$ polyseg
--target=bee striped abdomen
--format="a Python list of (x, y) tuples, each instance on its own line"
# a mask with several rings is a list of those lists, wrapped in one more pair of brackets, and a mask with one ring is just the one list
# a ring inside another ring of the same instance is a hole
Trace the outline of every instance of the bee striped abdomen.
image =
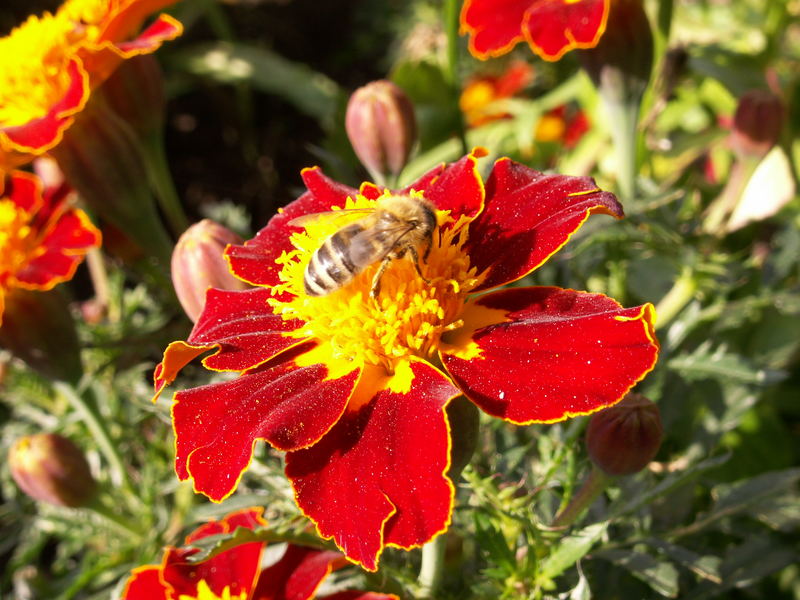
[(304, 286), (306, 294), (310, 296), (324, 296), (343, 286), (363, 269), (355, 264), (349, 254), (349, 240), (364, 230), (363, 226), (358, 223), (354, 223), (332, 234), (313, 255), (305, 271), (304, 278)]

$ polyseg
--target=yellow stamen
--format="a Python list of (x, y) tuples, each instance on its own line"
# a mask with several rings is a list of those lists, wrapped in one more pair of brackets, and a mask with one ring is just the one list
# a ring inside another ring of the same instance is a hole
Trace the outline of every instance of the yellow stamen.
[[(342, 288), (322, 297), (307, 296), (304, 291), (304, 272), (313, 254), (327, 238), (348, 222), (363, 218), (363, 213), (353, 215), (343, 212), (334, 219), (321, 219), (304, 224), (305, 230), (292, 235), (293, 250), (280, 257), (277, 262), (282, 265), (281, 284), (274, 288), (275, 296), (287, 292), (293, 296), (286, 302), (274, 297), (269, 301), (275, 312), (287, 320), (300, 319), (306, 323), (303, 327), (286, 335), (300, 338), (311, 337), (323, 342), (331, 358), (355, 366), (371, 365), (382, 367), (387, 374), (394, 374), (397, 369), (404, 370), (410, 356), (429, 358), (437, 349), (442, 333), (452, 328), (459, 317), (467, 295), (482, 279), (470, 265), (469, 258), (462, 248), (467, 238), (468, 219), (463, 217), (450, 228), (439, 227), (434, 233), (433, 244), (425, 261), (420, 258), (420, 267), (426, 282), (418, 274), (410, 256), (392, 261), (381, 278), (379, 295), (375, 300), (370, 295), (373, 278), (380, 264), (371, 265)], [(377, 202), (358, 195), (347, 200), (345, 209), (366, 209), (375, 207)], [(438, 217), (440, 225), (449, 219), (446, 212), (440, 211)], [(421, 198), (420, 192), (411, 193)]]
[(35, 233), (30, 226), (30, 215), (11, 201), (3, 198), (0, 202), (0, 285), (5, 285), (23, 265), (32, 258), (31, 254), (34, 250), (37, 242)]
[(197, 596), (192, 596), (181, 594), (178, 600), (246, 600), (248, 593), (244, 591), (237, 595), (232, 595), (230, 591), (229, 587), (225, 587), (220, 596), (213, 593), (205, 580), (201, 580), (198, 584), (197, 592)]
[(67, 20), (45, 13), (42, 17), (31, 16), (20, 26), (16, 28), (7, 36), (0, 39), (0, 126), (6, 127), (21, 125), (46, 114), (52, 106), (64, 96), (69, 84), (69, 78), (66, 67), (69, 59), (71, 25)]

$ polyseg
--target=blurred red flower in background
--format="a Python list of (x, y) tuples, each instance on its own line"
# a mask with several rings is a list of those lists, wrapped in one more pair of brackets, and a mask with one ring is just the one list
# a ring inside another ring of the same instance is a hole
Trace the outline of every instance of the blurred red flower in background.
[(542, 58), (549, 61), (559, 60), (567, 51), (578, 48), (592, 48), (597, 44), (605, 29), (611, 0), (465, 0), (461, 14), (461, 33), (470, 35), (469, 50), (476, 57), (482, 59), (499, 56), (508, 52), (519, 42), (526, 41), (534, 52)]

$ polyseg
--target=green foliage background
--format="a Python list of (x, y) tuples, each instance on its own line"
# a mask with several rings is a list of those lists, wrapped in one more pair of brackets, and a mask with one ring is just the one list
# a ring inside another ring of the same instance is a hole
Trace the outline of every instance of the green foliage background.
[[(641, 473), (617, 480), (570, 530), (551, 528), (553, 517), (575, 493), (591, 467), (581, 440), (585, 417), (550, 426), (513, 427), (493, 419), (482, 419), (478, 450), (459, 483), (457, 507), (447, 543), (445, 580), (439, 598), (681, 599), (732, 598), (800, 598), (800, 443), (800, 204), (795, 189), (800, 160), (800, 3), (771, 0), (646, 2), (656, 35), (656, 68), (643, 110), (637, 196), (625, 202), (626, 220), (592, 219), (559, 254), (523, 282), (608, 293), (626, 305), (653, 301), (659, 312), (660, 362), (638, 390), (660, 405), (666, 438), (655, 462)], [(455, 134), (461, 118), (447, 60), (442, 3), (431, 1), (341, 1), (193, 0), (170, 10), (186, 25), (186, 35), (158, 51), (168, 84), (167, 154), (184, 207), (193, 219), (208, 215), (247, 236), (258, 230), (275, 211), (300, 193), (299, 168), (319, 163), (336, 179), (356, 186), (365, 177), (343, 132), (344, 105), (351, 90), (375, 78), (390, 77), (414, 99), (422, 137), (402, 180), (409, 181), (438, 161), (456, 159), (463, 151)], [(101, 513), (56, 508), (34, 503), (16, 487), (5, 468), (0, 469), (0, 561), (5, 562), (0, 598), (114, 598), (131, 567), (159, 561), (162, 546), (177, 543), (197, 521), (252, 504), (265, 505), (272, 528), (262, 539), (316, 541), (303, 532), (307, 522), (296, 509), (278, 455), (261, 446), (236, 495), (214, 506), (175, 480), (168, 397), (151, 405), (150, 374), (167, 342), (186, 336), (191, 323), (115, 257), (108, 256), (112, 300), (107, 317), (92, 325), (78, 318), (86, 372), (80, 402), (6, 355), (0, 399), (4, 451), (20, 435), (45, 430), (65, 434), (85, 449), (102, 488)], [(520, 46), (508, 57), (483, 63), (470, 57), (462, 38), (458, 80), (501, 72), (513, 58), (530, 62), (536, 80), (515, 98), (498, 101), (497, 109), (511, 116), (467, 131), (468, 144), (488, 147), (492, 158), (506, 155), (539, 169), (594, 176), (602, 188), (615, 190), (616, 176), (606, 121), (596, 92), (572, 52), (558, 63), (545, 63)], [(761, 193), (765, 203), (789, 189), (791, 200), (775, 215), (732, 232), (704, 229), (708, 209), (722, 192), (735, 159), (728, 145), (729, 121), (743, 91), (770, 86), (781, 94), (788, 114), (778, 147), (789, 168), (770, 171)], [(388, 550), (376, 576), (349, 569), (334, 577), (333, 586), (352, 583), (412, 595), (419, 554)], [(592, 126), (575, 148), (536, 143), (533, 133), (542, 115), (565, 102), (585, 111)], [(30, 12), (54, 7), (54, 3), (15, 1), (0, 6), (3, 34)], [(58, 291), (72, 299), (76, 317), (92, 293), (85, 271)], [(668, 47), (685, 51), (686, 65), (666, 86), (662, 60)], [(189, 368), (184, 386), (208, 380), (205, 371)]]

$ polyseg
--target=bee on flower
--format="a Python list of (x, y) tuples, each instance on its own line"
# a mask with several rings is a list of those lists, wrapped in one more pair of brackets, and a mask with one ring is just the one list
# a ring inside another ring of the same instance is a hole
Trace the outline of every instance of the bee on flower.
[[(658, 353), (652, 305), (624, 308), (607, 296), (552, 287), (497, 288), (528, 275), (555, 253), (592, 214), (624, 215), (616, 197), (599, 189), (590, 178), (544, 174), (504, 158), (497, 161), (485, 182), (476, 165), (485, 152), (480, 148), (452, 164), (437, 166), (406, 188), (394, 191), (368, 182), (355, 189), (333, 181), (315, 167), (302, 172), (308, 191), (275, 216), (253, 239), (225, 250), (232, 274), (257, 287), (244, 291), (209, 290), (204, 309), (187, 340), (170, 343), (154, 376), (158, 395), (193, 358), (212, 350), (202, 361), (209, 370), (238, 373), (235, 379), (176, 392), (171, 409), (176, 438), (176, 470), (180, 479), (193, 479), (195, 490), (218, 502), (232, 493), (252, 459), (254, 443), (259, 439), (286, 453), (286, 471), (300, 509), (314, 522), (320, 535), (333, 540), (349, 559), (373, 571), (387, 545), (407, 549), (422, 546), (450, 526), (455, 487), (447, 474), (451, 466), (451, 427), (445, 410), (453, 399), (463, 394), (484, 412), (515, 424), (549, 423), (611, 407), (654, 366)], [(358, 211), (375, 211), (399, 197), (416, 199), (435, 214), (436, 226), (411, 253), (399, 232), (394, 242), (382, 244), (383, 257), (346, 271), (338, 283), (335, 263), (351, 251), (330, 249), (363, 233)], [(358, 225), (352, 236), (341, 234), (351, 224), (305, 216), (335, 210)], [(328, 274), (321, 293), (308, 293), (308, 272)]]

